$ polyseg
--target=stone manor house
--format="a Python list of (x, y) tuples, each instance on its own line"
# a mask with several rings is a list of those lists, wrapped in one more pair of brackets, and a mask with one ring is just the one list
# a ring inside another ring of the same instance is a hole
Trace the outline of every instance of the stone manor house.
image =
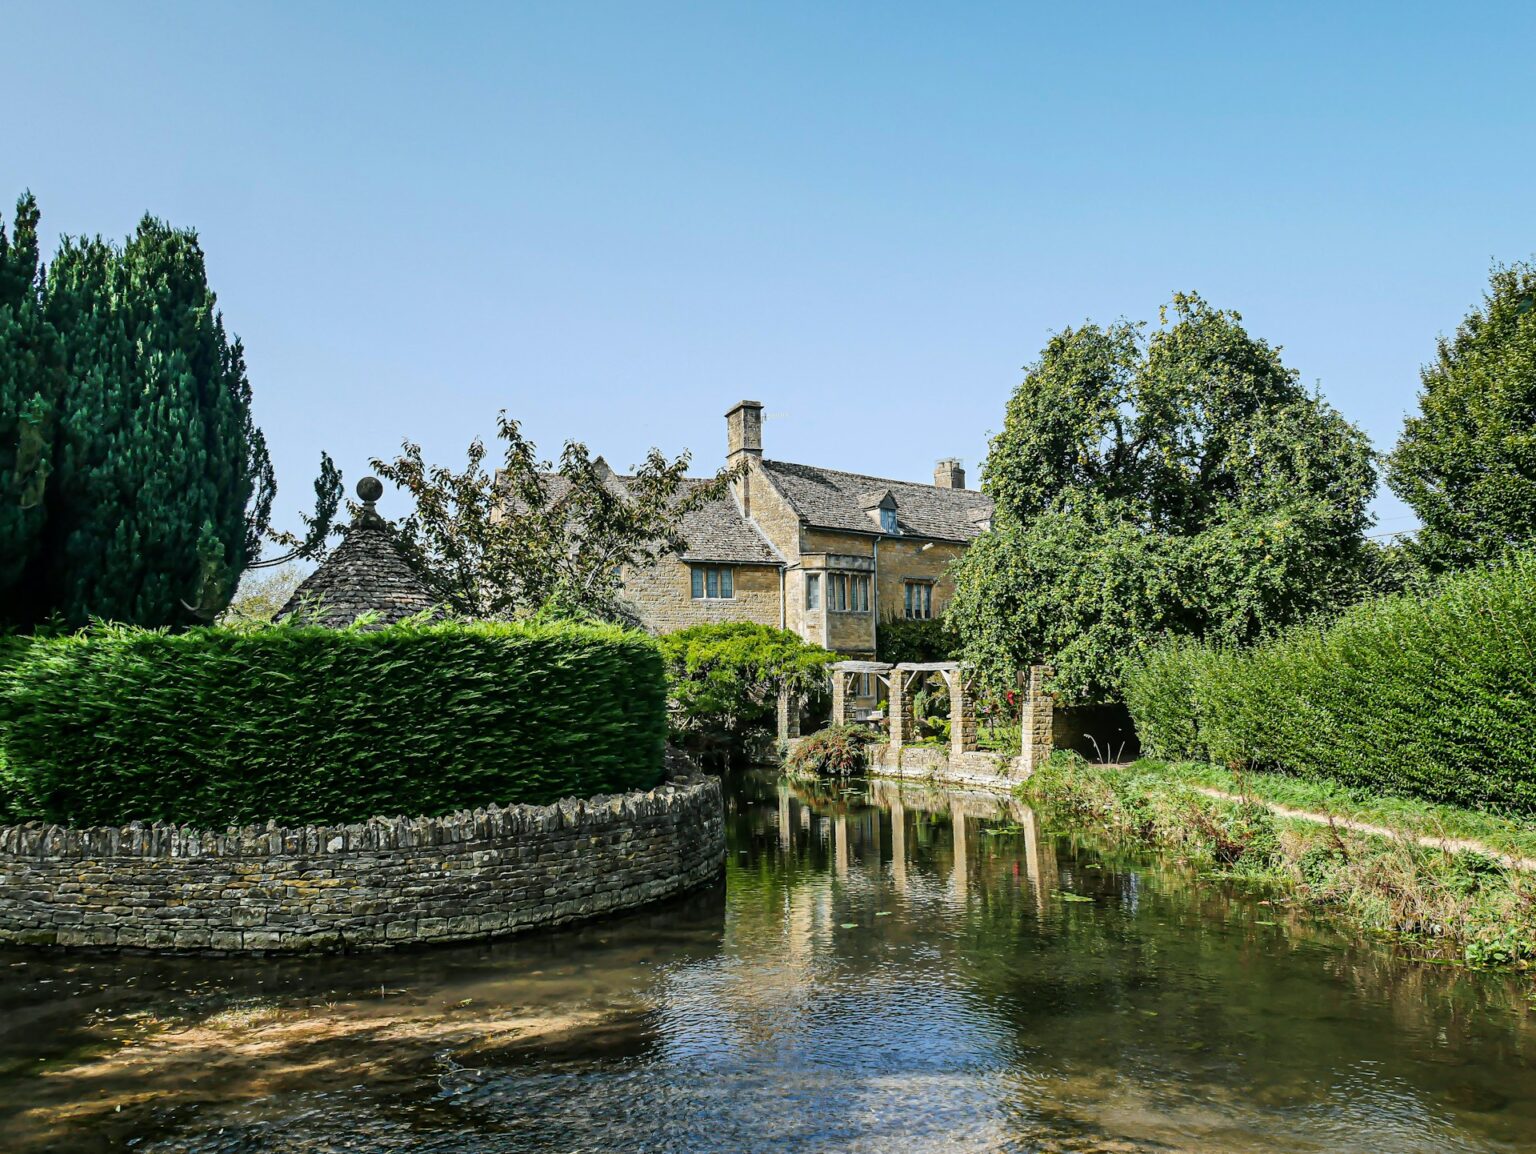
[(945, 568), (990, 524), (992, 500), (965, 487), (965, 473), (956, 460), (939, 460), (932, 484), (913, 483), (767, 459), (762, 446), (762, 404), (744, 399), (727, 412), (727, 467), (742, 468), (728, 495), (691, 513), (680, 527), (687, 549), (643, 570), (625, 572), (625, 598), (647, 628), (660, 633), (699, 623), (745, 621), (791, 629), (812, 642), (854, 658), (874, 657), (876, 622), (891, 617), (930, 618), (940, 613), (954, 590)]

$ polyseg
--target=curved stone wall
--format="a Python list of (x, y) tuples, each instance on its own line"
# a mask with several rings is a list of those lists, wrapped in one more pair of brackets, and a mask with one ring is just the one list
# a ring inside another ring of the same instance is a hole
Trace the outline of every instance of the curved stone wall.
[(705, 777), (646, 792), (537, 806), (492, 807), (435, 818), (381, 819), (345, 826), (253, 827), (216, 833), (158, 824), (81, 830), (39, 825), (0, 827), (0, 944), (16, 944), (207, 950), (327, 950), (362, 949), (497, 936), (628, 909), (690, 889), (718, 875), (726, 853), (720, 781)]

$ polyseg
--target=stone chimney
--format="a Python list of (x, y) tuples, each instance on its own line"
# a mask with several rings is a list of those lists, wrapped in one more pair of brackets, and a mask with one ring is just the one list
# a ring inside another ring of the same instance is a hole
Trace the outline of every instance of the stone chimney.
[(934, 485), (939, 488), (954, 489), (965, 489), (966, 485), (965, 472), (958, 459), (948, 458), (937, 462), (934, 474)]
[(761, 426), (763, 405), (758, 401), (741, 400), (726, 413), (728, 432), (728, 445), (727, 466), (734, 466), (744, 455), (761, 458), (762, 454)]
[(762, 422), (762, 403), (751, 400), (742, 400), (727, 411), (728, 451), (726, 461), (727, 469), (742, 469), (741, 475), (732, 481), (732, 490), (744, 515), (751, 517), (751, 463), (762, 458), (761, 426)]

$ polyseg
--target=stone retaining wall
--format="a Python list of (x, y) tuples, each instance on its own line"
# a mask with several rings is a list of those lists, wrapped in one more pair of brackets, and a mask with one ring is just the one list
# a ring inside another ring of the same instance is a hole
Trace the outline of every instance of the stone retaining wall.
[(435, 818), (376, 819), (355, 825), (298, 828), (252, 827), (218, 833), (155, 824), (80, 830), (38, 825), (0, 827), (0, 944), (265, 951), (366, 949), (497, 936), (623, 910), (683, 892), (717, 876), (726, 856), (720, 781), (703, 778), (646, 792), (537, 806), (492, 807)]

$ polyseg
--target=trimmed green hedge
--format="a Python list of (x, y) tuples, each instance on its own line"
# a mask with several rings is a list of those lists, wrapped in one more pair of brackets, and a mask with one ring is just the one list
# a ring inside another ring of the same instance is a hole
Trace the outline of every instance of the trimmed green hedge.
[(275, 820), (284, 824), (355, 821), (378, 815), (435, 815), (486, 804), (533, 803), (652, 787), (662, 778), (666, 721), (664, 668), (656, 644), (641, 634), (591, 625), (407, 624), (370, 632), (282, 626), (254, 631), (207, 628), (180, 634), (113, 628), (32, 643), (24, 659), (0, 676), (0, 740), (15, 811), (76, 826), (156, 819), (209, 827)]
[(1128, 665), (1124, 693), (1145, 750), (1164, 759), (1204, 760), (1342, 782), (1346, 785), (1494, 812), (1536, 815), (1536, 555), (1522, 554), (1500, 564), (1450, 577), (1428, 595), (1391, 597), (1361, 604), (1324, 629), (1301, 629), (1249, 650), (1226, 650), (1173, 642)]

